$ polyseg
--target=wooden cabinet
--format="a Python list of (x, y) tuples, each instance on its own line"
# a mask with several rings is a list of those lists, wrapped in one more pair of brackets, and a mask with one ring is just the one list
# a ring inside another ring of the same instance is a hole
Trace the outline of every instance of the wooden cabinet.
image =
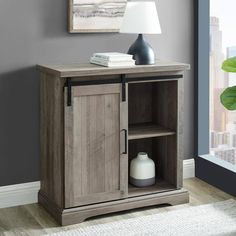
[[(188, 192), (182, 188), (183, 128), (183, 72), (190, 66), (179, 63), (167, 63), (159, 61), (155, 65), (124, 68), (108, 68), (91, 65), (53, 66), (37, 66), (41, 74), (41, 126), (40, 140), (41, 144), (41, 188), (39, 192), (39, 203), (47, 209), (56, 219), (60, 224), (65, 225), (81, 222), (85, 219), (93, 216), (147, 206), (162, 204), (176, 205), (188, 202)], [(137, 188), (129, 184), (129, 162), (141, 151), (147, 152), (156, 164), (156, 182), (153, 186), (142, 188)]]
[(66, 208), (120, 199), (127, 197), (128, 184), (126, 180), (127, 176), (127, 153), (124, 146), (120, 146), (120, 139), (125, 139), (124, 132), (127, 132), (127, 126), (124, 122), (128, 116), (127, 105), (127, 101), (122, 101), (121, 88), (121, 84), (108, 84), (104, 85), (77, 86), (72, 88), (72, 102), (71, 106), (67, 106), (67, 96), (65, 96), (65, 206)]

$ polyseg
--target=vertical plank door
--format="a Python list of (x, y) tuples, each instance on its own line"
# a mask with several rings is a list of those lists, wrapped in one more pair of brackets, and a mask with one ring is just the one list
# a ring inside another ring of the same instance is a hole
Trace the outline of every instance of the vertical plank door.
[(78, 86), (72, 87), (72, 102), (71, 106), (67, 106), (67, 91), (65, 91), (65, 186), (65, 208), (73, 207), (107, 201), (124, 198), (126, 198), (128, 193), (128, 169), (127, 146), (127, 128), (128, 124), (127, 111), (127, 101), (122, 102), (122, 91), (121, 84), (107, 84), (105, 85), (94, 85)]

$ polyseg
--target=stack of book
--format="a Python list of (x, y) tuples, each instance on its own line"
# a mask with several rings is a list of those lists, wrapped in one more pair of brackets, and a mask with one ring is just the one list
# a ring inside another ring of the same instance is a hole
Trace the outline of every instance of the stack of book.
[(133, 60), (132, 55), (121, 53), (113, 52), (109, 52), (111, 53), (94, 53), (93, 55), (90, 59), (90, 63), (108, 67), (124, 67), (135, 66), (135, 60)]

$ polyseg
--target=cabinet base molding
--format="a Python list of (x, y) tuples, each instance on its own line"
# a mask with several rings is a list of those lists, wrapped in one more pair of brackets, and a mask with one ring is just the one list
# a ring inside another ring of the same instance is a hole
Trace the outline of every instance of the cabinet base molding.
[(90, 205), (79, 207), (65, 209), (61, 209), (57, 206), (51, 201), (40, 191), (38, 196), (39, 204), (43, 206), (62, 226), (73, 224), (80, 223), (89, 218), (100, 215), (117, 212), (146, 207), (150, 206), (167, 204), (168, 205), (175, 205), (184, 204), (189, 202), (189, 193), (184, 189), (178, 189), (180, 190), (175, 190), (161, 193), (141, 196), (137, 197), (127, 198), (127, 199), (108, 202)]

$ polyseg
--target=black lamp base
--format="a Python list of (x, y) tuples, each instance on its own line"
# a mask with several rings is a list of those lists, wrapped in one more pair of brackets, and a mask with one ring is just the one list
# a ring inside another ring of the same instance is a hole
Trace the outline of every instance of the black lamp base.
[(137, 39), (131, 46), (128, 51), (128, 55), (129, 54), (133, 55), (133, 59), (136, 60), (136, 65), (150, 65), (155, 64), (155, 56), (154, 52), (152, 48), (144, 39), (142, 34), (139, 34)]

